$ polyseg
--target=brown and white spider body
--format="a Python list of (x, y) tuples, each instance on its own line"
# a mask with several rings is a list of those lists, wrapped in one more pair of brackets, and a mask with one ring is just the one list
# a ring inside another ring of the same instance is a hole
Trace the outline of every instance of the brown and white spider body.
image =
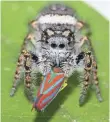
[[(89, 41), (86, 36), (81, 35), (81, 29), (83, 28), (84, 24), (77, 19), (76, 14), (74, 10), (70, 8), (60, 4), (53, 4), (44, 9), (36, 19), (30, 23), (32, 28), (31, 31), (25, 39), (24, 42), (21, 53), (19, 57), (13, 85), (10, 95), (13, 96), (20, 81), (22, 75), (21, 75), (24, 70), (24, 74), (25, 78), (24, 77), (25, 90), (29, 99), (33, 102), (34, 97), (33, 96), (33, 88), (35, 85), (37, 81), (37, 76), (34, 75), (41, 72), (42, 76), (45, 76), (48, 72), (48, 71), (52, 69), (52, 67), (60, 67), (64, 73), (67, 78), (71, 76), (75, 71), (79, 71), (81, 68), (84, 73), (84, 77), (83, 86), (81, 94), (79, 101), (79, 103), (81, 106), (84, 102), (90, 83), (90, 78), (92, 75), (93, 79), (93, 83), (95, 86), (96, 90), (96, 94), (99, 101), (102, 101), (98, 84), (97, 71), (97, 67), (94, 55), (91, 49), (90, 41)], [(88, 47), (88, 51), (83, 50), (83, 45), (87, 45)]]

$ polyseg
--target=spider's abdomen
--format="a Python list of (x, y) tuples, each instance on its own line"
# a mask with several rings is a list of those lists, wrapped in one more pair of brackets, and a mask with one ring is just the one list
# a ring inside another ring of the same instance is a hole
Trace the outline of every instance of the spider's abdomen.
[(75, 11), (72, 9), (63, 5), (59, 4), (54, 4), (52, 5), (51, 5), (44, 9), (43, 10), (38, 18), (38, 23), (43, 24), (73, 24), (71, 25), (76, 24), (76, 20), (77, 21), (75, 17)]
[(62, 4), (53, 4), (49, 6), (44, 8), (41, 13), (42, 16), (43, 14), (43, 16), (47, 14), (54, 14), (63, 15), (67, 15), (74, 16), (75, 15), (75, 11), (72, 11), (74, 10)]

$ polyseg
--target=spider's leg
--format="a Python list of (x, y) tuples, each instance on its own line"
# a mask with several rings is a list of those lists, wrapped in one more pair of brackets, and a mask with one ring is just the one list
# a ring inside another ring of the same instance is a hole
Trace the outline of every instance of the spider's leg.
[(79, 100), (79, 105), (82, 105), (85, 101), (87, 94), (89, 86), (90, 78), (90, 70), (86, 69), (85, 70), (84, 79), (83, 83), (83, 87), (81, 93)]
[(33, 29), (36, 29), (37, 22), (38, 21), (34, 20), (29, 23)]
[(25, 89), (25, 93), (29, 100), (33, 102), (34, 98), (33, 93), (34, 88), (33, 90), (33, 85), (32, 81), (31, 72), (32, 71), (31, 68), (31, 57), (30, 53), (27, 53), (26, 58), (25, 65), (24, 63), (25, 73), (25, 77), (24, 81)]
[(76, 28), (79, 29), (81, 29), (84, 25), (84, 23), (79, 21), (76, 23)]
[(86, 41), (89, 39), (85, 36), (82, 38), (81, 37), (80, 43), (80, 47), (82, 47), (82, 46), (85, 42)]
[(76, 24), (76, 28), (79, 30), (85, 30), (85, 32), (86, 36), (90, 36), (91, 35), (91, 31), (90, 27), (86, 22), (82, 21), (78, 21)]
[(24, 56), (24, 50), (23, 50), (20, 55), (18, 59), (16, 71), (15, 73), (13, 85), (10, 93), (10, 96), (13, 96), (15, 94), (17, 87), (19, 84), (21, 80), (23, 74), (24, 68), (25, 57)]
[(84, 75), (83, 87), (81, 93), (81, 95), (79, 99), (79, 105), (82, 105), (85, 101), (88, 91), (88, 90), (90, 83), (91, 67), (92, 65), (92, 60), (90, 55), (89, 54), (85, 54), (85, 62)]
[(95, 86), (96, 93), (97, 99), (100, 101), (98, 102), (102, 102), (103, 99), (102, 99), (100, 91), (98, 78), (97, 73), (97, 65), (95, 60), (93, 60), (92, 64), (92, 68), (93, 78), (93, 82)]

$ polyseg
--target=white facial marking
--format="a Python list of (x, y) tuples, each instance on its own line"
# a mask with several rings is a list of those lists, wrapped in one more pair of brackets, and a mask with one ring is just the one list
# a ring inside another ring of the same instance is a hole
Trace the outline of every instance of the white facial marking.
[(62, 24), (70, 24), (75, 25), (77, 22), (76, 18), (73, 17), (69, 15), (55, 15), (47, 14), (49, 15), (42, 16), (38, 19), (38, 23), (45, 24), (43, 23), (57, 24), (57, 23)]

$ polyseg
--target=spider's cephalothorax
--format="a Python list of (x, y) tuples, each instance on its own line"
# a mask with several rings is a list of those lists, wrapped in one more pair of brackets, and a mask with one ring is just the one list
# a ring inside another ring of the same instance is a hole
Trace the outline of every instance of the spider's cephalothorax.
[[(92, 76), (93, 83), (95, 86), (96, 90), (96, 94), (98, 98), (99, 101), (102, 101), (98, 84), (97, 71), (97, 65), (95, 59), (95, 57), (92, 50), (90, 41), (86, 38), (88, 37), (82, 35), (80, 31), (84, 25), (84, 23), (78, 20), (76, 16), (76, 14), (74, 10), (70, 8), (60, 4), (53, 4), (44, 9), (40, 14), (35, 20), (31, 22), (31, 26), (33, 30), (27, 36), (24, 41), (24, 42), (21, 53), (18, 60), (13, 86), (10, 95), (13, 96), (16, 90), (18, 84), (21, 78), (23, 71), (25, 76), (24, 80), (25, 88), (27, 95), (32, 102), (33, 100), (33, 87), (35, 87), (38, 81), (38, 79), (42, 80), (43, 79), (38, 77), (38, 73), (39, 73), (43, 76), (44, 76), (54, 67), (60, 67), (65, 76), (66, 77), (70, 77), (74, 72), (75, 71), (79, 69), (83, 69), (84, 75), (83, 87), (79, 101), (80, 106), (84, 101), (90, 84), (90, 77)], [(85, 51), (83, 47), (85, 44), (86, 46), (88, 51)]]

